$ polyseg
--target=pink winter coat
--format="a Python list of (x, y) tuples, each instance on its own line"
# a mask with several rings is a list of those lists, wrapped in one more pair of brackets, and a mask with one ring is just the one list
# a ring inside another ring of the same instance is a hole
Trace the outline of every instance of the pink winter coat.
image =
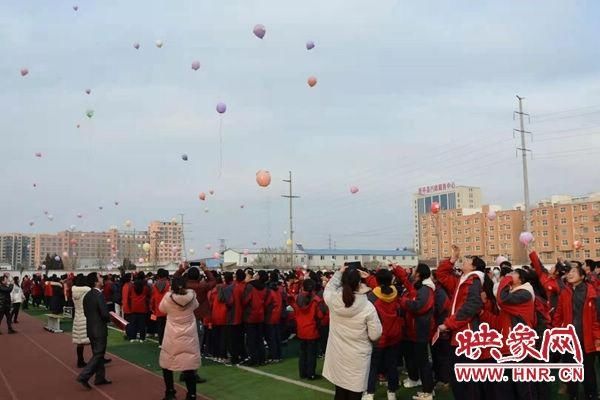
[(165, 295), (159, 305), (159, 310), (167, 315), (166, 327), (159, 359), (159, 364), (161, 368), (173, 371), (180, 371), (195, 370), (200, 366), (201, 358), (199, 347), (199, 342), (194, 311), (199, 305), (194, 291), (188, 288), (185, 295), (180, 295), (170, 292)]

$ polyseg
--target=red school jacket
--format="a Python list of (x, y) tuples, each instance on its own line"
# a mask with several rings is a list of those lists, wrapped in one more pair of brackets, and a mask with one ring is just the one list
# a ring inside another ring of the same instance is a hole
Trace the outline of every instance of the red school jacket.
[(439, 282), (446, 290), (449, 294), (452, 293), (451, 307), (449, 316), (443, 323), (452, 332), (451, 341), (452, 346), (458, 346), (456, 339), (456, 333), (469, 329), (477, 330), (479, 326), (479, 314), (483, 306), (483, 302), (481, 298), (482, 285), (484, 277), (483, 272), (477, 271), (473, 271), (460, 277), (456, 276), (453, 271), (454, 264), (449, 259), (445, 259), (440, 264), (436, 272), (436, 276)]
[(219, 301), (223, 298), (222, 294), (223, 290), (227, 289), (228, 285), (224, 284), (219, 284), (213, 289), (209, 292), (209, 301), (211, 305), (211, 314), (212, 324), (216, 326), (222, 326), (227, 324), (228, 308), (227, 302)]
[(542, 285), (546, 292), (546, 295), (550, 302), (551, 308), (552, 308), (551, 313), (556, 309), (558, 298), (562, 289), (564, 286), (561, 282), (553, 277), (544, 269), (539, 257), (535, 251), (532, 251), (529, 255), (530, 260), (539, 279)]
[(159, 305), (163, 298), (170, 290), (171, 285), (168, 279), (160, 279), (155, 282), (152, 288), (151, 298), (150, 303), (150, 309), (151, 313), (157, 317), (166, 317), (167, 315), (159, 310)]
[(245, 323), (252, 324), (263, 323), (265, 318), (265, 303), (267, 298), (268, 292), (264, 283), (259, 280), (252, 280), (246, 286), (243, 296), (243, 302), (244, 308), (243, 319)]
[(280, 287), (276, 284), (270, 284), (270, 285), (265, 303), (265, 324), (275, 325), (279, 324), (281, 319), (283, 307), (283, 292)]
[[(376, 345), (377, 349), (395, 345), (401, 341), (404, 327), (404, 319), (399, 316), (399, 312), (401, 305), (400, 300), (396, 288), (392, 286), (392, 294), (383, 294), (380, 287), (376, 286), (372, 291), (367, 294), (367, 297), (375, 307), (382, 326), (382, 334)], [(372, 283), (368, 281), (369, 287)]]
[(320, 337), (318, 328), (319, 322), (323, 315), (319, 306), (321, 299), (312, 293), (301, 291), (297, 298), (292, 295), (288, 296), (290, 304), (294, 310), (295, 314), (298, 338), (304, 340), (315, 340)]
[[(517, 324), (521, 323), (531, 328), (536, 328), (535, 309), (535, 294), (532, 285), (527, 283), (511, 289), (512, 277), (507, 275), (500, 281), (497, 294), (498, 315), (493, 315), (489, 314), (484, 320), (489, 323), (491, 327), (499, 331), (502, 335), (504, 339), (508, 338), (510, 332)], [(504, 345), (500, 350), (503, 355), (510, 354), (509, 348), (504, 340)]]
[(132, 290), (132, 283), (130, 282), (125, 282), (122, 287), (122, 306), (123, 314), (130, 314), (132, 313), (131, 308), (131, 306), (129, 302), (129, 291)]
[(243, 316), (244, 306), (243, 300), (244, 294), (247, 284), (245, 281), (236, 281), (233, 285), (233, 301), (232, 305), (233, 309), (232, 314), (232, 325), (238, 325), (242, 324), (243, 320)]
[[(583, 307), (582, 321), (583, 329), (583, 343), (584, 347), (583, 351), (586, 353), (593, 353), (597, 351), (600, 346), (600, 324), (597, 318), (596, 292), (592, 284), (583, 282), (579, 284), (587, 285), (587, 292)], [(565, 327), (569, 324), (573, 324), (573, 288), (568, 284), (561, 292), (558, 302), (558, 305), (553, 317), (553, 327)]]
[(149, 312), (149, 305), (150, 291), (147, 285), (145, 283), (141, 294), (136, 294), (135, 289), (133, 283), (129, 288), (128, 293), (129, 297), (128, 301), (131, 313), (139, 313), (143, 314)]

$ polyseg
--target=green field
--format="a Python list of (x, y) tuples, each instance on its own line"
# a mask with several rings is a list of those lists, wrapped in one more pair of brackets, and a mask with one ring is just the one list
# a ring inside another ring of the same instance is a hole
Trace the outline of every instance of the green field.
[[(198, 393), (205, 395), (216, 400), (230, 400), (242, 398), (246, 400), (259, 400), (267, 397), (271, 399), (306, 400), (318, 400), (333, 399), (332, 395), (312, 389), (243, 370), (237, 367), (224, 365), (204, 359), (199, 370), (200, 375), (208, 380), (206, 383), (198, 385)], [(150, 341), (143, 343), (130, 343), (123, 339), (123, 334), (115, 330), (109, 330), (108, 347), (110, 352), (157, 374), (162, 375), (158, 364), (159, 350), (157, 343)], [(298, 357), (297, 342), (293, 340), (284, 348), (284, 362), (258, 367), (260, 371), (327, 389), (333, 391), (333, 385), (323, 378), (315, 381), (299, 380), (298, 375)], [(398, 399), (411, 399), (417, 390), (401, 388), (397, 393)], [(436, 400), (452, 400), (453, 398), (449, 391), (437, 391)], [(387, 399), (385, 386), (379, 386), (375, 399)], [(45, 320), (44, 311), (29, 309), (29, 314), (34, 316), (41, 320)], [(66, 320), (60, 325), (68, 335), (71, 329), (71, 321)], [(550, 398), (557, 400), (567, 398), (554, 393)], [(317, 373), (321, 372), (323, 360), (318, 360)], [(557, 393), (558, 387), (553, 385), (552, 392)]]

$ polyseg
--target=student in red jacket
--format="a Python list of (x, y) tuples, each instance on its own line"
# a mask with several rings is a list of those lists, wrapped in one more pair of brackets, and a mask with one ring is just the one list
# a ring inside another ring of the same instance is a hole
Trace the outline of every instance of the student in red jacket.
[(209, 294), (209, 299), (211, 303), (211, 319), (213, 335), (213, 355), (217, 360), (219, 362), (227, 362), (227, 350), (225, 332), (225, 328), (227, 321), (228, 306), (226, 302), (221, 301), (222, 296), (219, 294), (228, 286), (223, 281), (223, 277), (219, 276), (217, 278), (217, 285)]
[(303, 289), (296, 298), (289, 296), (290, 304), (294, 310), (296, 315), (297, 329), (297, 334), (300, 344), (299, 367), (299, 374), (301, 379), (305, 379), (314, 380), (318, 378), (316, 371), (316, 362), (317, 358), (319, 334), (318, 329), (319, 320), (322, 316), (319, 306), (321, 299), (315, 295), (316, 282), (309, 278), (303, 281)]
[(228, 315), (226, 331), (227, 341), (227, 346), (228, 350), (231, 355), (231, 364), (237, 364), (246, 358), (246, 350), (244, 344), (244, 326), (242, 322), (243, 310), (243, 296), (246, 285), (246, 274), (243, 270), (238, 269), (235, 274), (235, 282), (229, 279), (229, 274), (224, 276), (227, 287), (223, 288), (222, 292), (228, 305)]
[(448, 318), (437, 328), (442, 332), (447, 330), (451, 331), (451, 385), (453, 393), (455, 399), (461, 399), (470, 400), (477, 395), (477, 383), (457, 381), (454, 366), (458, 362), (468, 363), (474, 361), (464, 356), (457, 357), (455, 350), (458, 345), (456, 338), (456, 333), (469, 329), (476, 331), (479, 327), (479, 314), (483, 306), (481, 297), (482, 285), (484, 278), (485, 262), (478, 257), (464, 256), (460, 270), (462, 274), (457, 276), (454, 271), (454, 265), (460, 257), (460, 250), (457, 245), (452, 245), (452, 258), (443, 260), (438, 267), (436, 275), (439, 282), (451, 296), (451, 308)]
[[(583, 384), (586, 399), (597, 399), (598, 395), (595, 369), (594, 365), (596, 352), (600, 347), (600, 324), (597, 317), (597, 294), (592, 284), (585, 282), (586, 273), (580, 265), (573, 265), (567, 275), (568, 285), (562, 290), (558, 301), (558, 305), (553, 317), (553, 327), (565, 327), (571, 323), (574, 327), (583, 352), (584, 378)], [(578, 382), (569, 382), (567, 385), (568, 393), (571, 399), (576, 399), (579, 386)], [(573, 358), (567, 355), (569, 359), (564, 362), (573, 362)]]
[(253, 366), (265, 364), (264, 330), (265, 312), (265, 303), (267, 298), (268, 292), (266, 288), (266, 283), (268, 280), (268, 274), (264, 271), (260, 271), (249, 280), (246, 286), (243, 297), (244, 312), (243, 317), (246, 329), (247, 339), (247, 344), (249, 356), (248, 365)]
[(131, 320), (132, 328), (128, 333), (130, 342), (135, 342), (138, 334), (139, 336), (139, 341), (144, 342), (146, 338), (146, 319), (149, 312), (150, 291), (147, 285), (144, 273), (140, 272), (136, 277), (131, 288), (128, 291), (128, 298), (127, 300), (128, 306), (131, 312)]
[(159, 342), (159, 348), (162, 344), (166, 323), (167, 315), (159, 310), (159, 306), (163, 298), (170, 290), (169, 274), (167, 270), (159, 268), (157, 272), (157, 279), (152, 288), (150, 307), (152, 315), (151, 319), (155, 318), (156, 322)]
[(273, 270), (270, 274), (270, 279), (267, 285), (268, 293), (265, 305), (265, 319), (266, 339), (269, 349), (269, 362), (280, 362), (282, 359), (282, 349), (280, 324), (284, 301), (283, 298), (283, 292), (279, 283), (279, 273)]
[[(398, 317), (401, 305), (397, 290), (392, 284), (394, 275), (388, 269), (381, 269), (367, 279), (367, 283), (373, 290), (366, 295), (368, 299), (374, 304), (382, 326), (382, 334), (379, 340), (374, 344), (369, 372), (367, 393), (362, 399), (367, 400), (373, 400), (376, 389), (377, 377), (380, 371), (386, 374), (387, 380), (388, 393), (395, 393), (399, 386), (399, 379), (397, 366), (398, 360), (399, 345), (402, 335), (404, 319)], [(407, 279), (406, 274), (402, 269), (399, 273)]]
[(552, 315), (556, 309), (559, 296), (562, 290), (565, 286), (563, 282), (562, 277), (568, 272), (568, 268), (566, 266), (559, 262), (548, 271), (543, 265), (539, 257), (534, 248), (530, 245), (529, 250), (529, 256), (533, 270), (537, 275), (550, 303), (551, 311)]
[(411, 355), (415, 361), (415, 365), (422, 383), (422, 391), (417, 392), (416, 398), (420, 400), (432, 400), (434, 385), (432, 367), (429, 358), (428, 346), (435, 329), (433, 315), (435, 299), (435, 285), (431, 279), (431, 272), (429, 266), (419, 262), (414, 274), (414, 284), (397, 273), (405, 271), (398, 266), (394, 270), (396, 275), (402, 282), (410, 295), (401, 298), (401, 307), (405, 312), (406, 330), (411, 350)]

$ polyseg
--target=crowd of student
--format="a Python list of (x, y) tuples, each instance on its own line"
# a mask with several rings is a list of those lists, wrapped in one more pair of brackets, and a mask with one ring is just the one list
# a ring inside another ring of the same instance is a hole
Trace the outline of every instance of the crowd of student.
[[(573, 324), (584, 353), (584, 390), (586, 399), (597, 399), (595, 355), (600, 348), (600, 328), (596, 295), (600, 281), (595, 272), (598, 262), (559, 261), (548, 269), (543, 266), (536, 252), (530, 248), (530, 264), (514, 270), (508, 261), (490, 269), (479, 257), (462, 256), (454, 245), (452, 258), (442, 261), (435, 272), (423, 263), (413, 269), (391, 266), (372, 271), (351, 267), (335, 272), (297, 270), (292, 272), (241, 270), (219, 273), (183, 264), (172, 277), (162, 268), (155, 274), (141, 272), (105, 276), (100, 290), (109, 310), (122, 315), (128, 322), (124, 338), (132, 342), (143, 341), (151, 334), (157, 337), (159, 346), (163, 345), (166, 326), (174, 324), (173, 313), (188, 309), (194, 321), (197, 354), (223, 363), (256, 366), (282, 361), (282, 345), (295, 335), (299, 341), (299, 378), (311, 380), (319, 379), (316, 368), (318, 357), (326, 357), (322, 374), (336, 385), (336, 399), (373, 399), (378, 381), (387, 381), (388, 399), (393, 400), (401, 383), (406, 387), (422, 387), (413, 399), (432, 400), (436, 389), (451, 387), (455, 399), (544, 399), (550, 396), (549, 384), (524, 382), (457, 382), (453, 365), (474, 361), (456, 354), (458, 333), (467, 329), (476, 331), (484, 321), (507, 337), (510, 330), (520, 323), (535, 329), (541, 339), (545, 329)], [(83, 277), (70, 274), (62, 277), (35, 276), (8, 284), (6, 276), (0, 286), (0, 310), (9, 322), (17, 322), (20, 303), (27, 309), (30, 298), (34, 307), (43, 306), (56, 313), (83, 298), (79, 288), (86, 285)], [(74, 321), (73, 340), (78, 346), (78, 366), (84, 367), (85, 323)], [(191, 368), (179, 370), (189, 389), (204, 380)], [(173, 399), (172, 370), (165, 368), (166, 398)], [(579, 386), (576, 382), (568, 382), (565, 389), (570, 399), (577, 399)], [(573, 362), (571, 355), (553, 354), (554, 361)], [(175, 290), (186, 305), (179, 304), (176, 297), (169, 295), (170, 309), (163, 299)], [(400, 383), (398, 369), (404, 367), (409, 377)], [(490, 353), (484, 351), (479, 361), (494, 362)], [(170, 366), (178, 359), (170, 349)], [(510, 350), (505, 345), (500, 351), (507, 356)], [(175, 353), (184, 355), (189, 348)], [(195, 308), (190, 306), (192, 294)], [(12, 301), (4, 295), (11, 293)]]

